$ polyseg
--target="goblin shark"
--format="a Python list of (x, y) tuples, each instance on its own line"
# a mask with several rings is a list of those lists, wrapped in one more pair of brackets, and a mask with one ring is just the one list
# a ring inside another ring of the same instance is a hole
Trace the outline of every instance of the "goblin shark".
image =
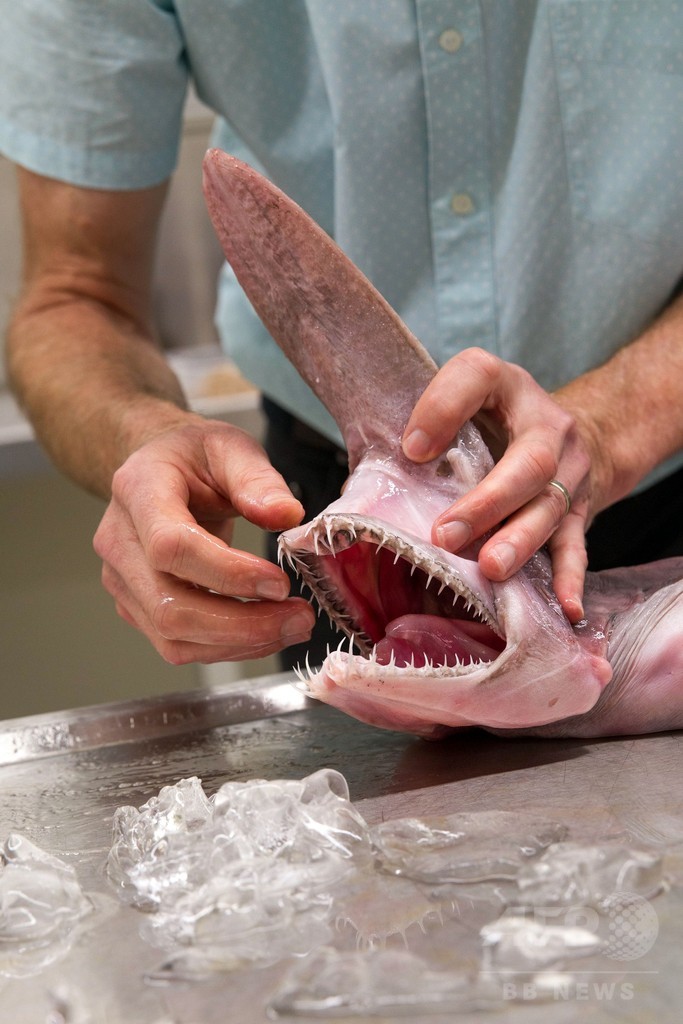
[(438, 368), (430, 356), (368, 280), (303, 210), (252, 168), (218, 150), (209, 151), (204, 160), (204, 190), (209, 212), (226, 256), (252, 304), (277, 343), (336, 420), (348, 449), (350, 476), (342, 496), (312, 521), (281, 535), (280, 550), (309, 587), (320, 606), (348, 638), (318, 669), (305, 672), (311, 695), (371, 724), (434, 738), (455, 727), (478, 726), (497, 732), (584, 737), (652, 732), (683, 727), (683, 558), (588, 575), (584, 597), (585, 619), (572, 628), (554, 596), (549, 559), (539, 551), (524, 568), (502, 584), (488, 581), (477, 566), (477, 547), (455, 556), (430, 541), (433, 519), (487, 474), (494, 462), (478, 428), (466, 422), (444, 456), (419, 466), (402, 455), (401, 437), (412, 408)]

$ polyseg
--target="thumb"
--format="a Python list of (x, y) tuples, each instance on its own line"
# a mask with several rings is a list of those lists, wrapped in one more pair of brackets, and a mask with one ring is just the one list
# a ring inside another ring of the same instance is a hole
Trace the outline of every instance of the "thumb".
[(266, 478), (265, 474), (254, 477), (249, 493), (233, 497), (233, 505), (245, 518), (266, 530), (277, 531), (288, 529), (300, 523), (304, 516), (305, 511), (301, 502), (296, 499), (280, 474), (270, 466), (271, 471)]
[(234, 436), (228, 452), (223, 452), (217, 467), (212, 467), (216, 481), (228, 496), (234, 509), (245, 518), (264, 529), (274, 531), (288, 529), (298, 524), (304, 516), (304, 507), (294, 496), (281, 475), (271, 464), (262, 446), (248, 434), (240, 432), (238, 436)]

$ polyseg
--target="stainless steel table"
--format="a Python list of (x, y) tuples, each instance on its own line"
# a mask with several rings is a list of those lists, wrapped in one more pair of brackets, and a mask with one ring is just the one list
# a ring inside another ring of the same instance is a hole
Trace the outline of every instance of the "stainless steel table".
[[(619, 833), (666, 850), (677, 884), (653, 901), (660, 931), (650, 951), (636, 961), (606, 963), (602, 989), (592, 979), (570, 998), (537, 1005), (512, 1002), (496, 1012), (480, 1011), (467, 1020), (520, 1022), (679, 1021), (683, 999), (683, 789), (683, 736), (674, 734), (597, 741), (500, 739), (472, 729), (433, 743), (365, 726), (307, 698), (285, 675), (253, 680), (247, 684), (27, 718), (0, 723), (0, 842), (14, 830), (76, 867), (83, 888), (98, 898), (98, 912), (65, 956), (28, 978), (0, 978), (0, 1019), (17, 1024), (205, 1024), (266, 1022), (266, 1007), (285, 970), (285, 964), (222, 973), (196, 984), (150, 985), (143, 977), (160, 963), (160, 952), (140, 938), (140, 913), (117, 902), (102, 870), (111, 842), (112, 812), (123, 803), (139, 806), (163, 786), (196, 774), (210, 794), (227, 780), (300, 778), (322, 767), (336, 768), (347, 778), (354, 803), (371, 825), (387, 818), (436, 815), (467, 810), (522, 810), (567, 823), (574, 837), (587, 840)], [(422, 950), (471, 946), (477, 923), (454, 913), (448, 921), (404, 925), (405, 943)], [(456, 1019), (451, 1013), (428, 1018), (436, 1024)]]

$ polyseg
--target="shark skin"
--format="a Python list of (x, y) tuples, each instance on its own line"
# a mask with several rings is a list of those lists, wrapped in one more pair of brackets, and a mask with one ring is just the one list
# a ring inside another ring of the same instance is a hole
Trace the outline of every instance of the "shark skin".
[(302, 209), (252, 168), (218, 150), (210, 150), (204, 160), (204, 191), (209, 212), (226, 256), (255, 309), (282, 350), (336, 419), (348, 450), (350, 477), (342, 495), (313, 521), (281, 534), (280, 550), (345, 637), (320, 668), (300, 673), (311, 695), (373, 725), (433, 738), (456, 728), (476, 726), (507, 734), (590, 737), (676, 729), (683, 725), (683, 558), (588, 575), (584, 599), (586, 619), (572, 627), (554, 596), (549, 558), (540, 551), (510, 580), (498, 584), (484, 578), (475, 559), (482, 542), (455, 556), (430, 542), (434, 517), (482, 480), (494, 462), (475, 423), (465, 423), (445, 455), (426, 464), (414, 464), (402, 454), (401, 437), (412, 408), (437, 369), (430, 356), (373, 286)]

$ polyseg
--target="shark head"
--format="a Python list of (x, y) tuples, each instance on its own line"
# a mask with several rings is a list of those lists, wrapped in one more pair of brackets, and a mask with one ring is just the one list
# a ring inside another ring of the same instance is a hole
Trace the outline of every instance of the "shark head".
[[(450, 553), (430, 542), (431, 525), (436, 514), (451, 502), (438, 467), (417, 467), (368, 453), (353, 471), (342, 496), (311, 522), (280, 535), (280, 552), (308, 586), (319, 606), (344, 634), (338, 650), (329, 652), (322, 666), (299, 673), (313, 696), (373, 725), (434, 737), (455, 727), (482, 726), (501, 730), (535, 727), (586, 712), (595, 704), (611, 673), (595, 636), (574, 632), (553, 594), (549, 561), (540, 553), (521, 571), (505, 583), (493, 583), (481, 574), (474, 549), (464, 556)], [(450, 468), (461, 461), (456, 447), (446, 460)]]
[(208, 208), (228, 261), (267, 329), (337, 421), (349, 453), (350, 477), (342, 495), (312, 522), (282, 534), (279, 553), (297, 570), (321, 607), (347, 638), (318, 668), (301, 673), (312, 695), (372, 724), (432, 737), (450, 728), (475, 725), (498, 729), (536, 727), (589, 711), (611, 677), (602, 635), (571, 627), (553, 594), (549, 562), (542, 552), (506, 583), (492, 583), (482, 575), (476, 560), (480, 544), (456, 556), (430, 542), (434, 518), (482, 479), (494, 463), (476, 424), (466, 422), (444, 456), (419, 466), (402, 455), (401, 437), (413, 406), (437, 369), (431, 357), (365, 277), (305, 212), (252, 168), (215, 149), (204, 158), (204, 186)]

